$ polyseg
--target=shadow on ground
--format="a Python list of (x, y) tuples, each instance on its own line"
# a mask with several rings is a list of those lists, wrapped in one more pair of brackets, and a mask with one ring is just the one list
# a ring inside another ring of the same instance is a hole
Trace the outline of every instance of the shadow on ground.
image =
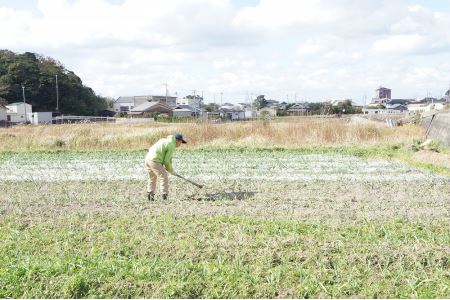
[(200, 194), (192, 195), (188, 197), (189, 200), (206, 201), (232, 200), (244, 200), (250, 198), (251, 198), (257, 193), (253, 192), (229, 191), (225, 191), (223, 192)]

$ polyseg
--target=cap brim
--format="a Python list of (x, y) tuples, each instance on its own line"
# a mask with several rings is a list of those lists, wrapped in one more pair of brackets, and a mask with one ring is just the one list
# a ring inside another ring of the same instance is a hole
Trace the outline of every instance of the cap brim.
[(181, 140), (184, 145), (185, 143), (186, 145), (187, 141), (183, 140)]

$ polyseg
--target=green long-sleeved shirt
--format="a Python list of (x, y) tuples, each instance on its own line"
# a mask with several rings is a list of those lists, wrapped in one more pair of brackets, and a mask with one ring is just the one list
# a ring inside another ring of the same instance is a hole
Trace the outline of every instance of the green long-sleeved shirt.
[(151, 161), (163, 164), (168, 172), (173, 173), (172, 159), (176, 146), (176, 140), (174, 135), (170, 135), (166, 138), (162, 138), (152, 146), (149, 149), (148, 156)]

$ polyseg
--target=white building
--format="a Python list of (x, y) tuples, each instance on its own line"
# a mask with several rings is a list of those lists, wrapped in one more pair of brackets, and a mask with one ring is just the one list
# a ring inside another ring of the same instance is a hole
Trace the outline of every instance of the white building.
[(24, 123), (29, 121), (29, 120), (25, 115), (32, 112), (32, 105), (28, 104), (29, 103), (24, 104), (23, 102), (17, 102), (15, 103), (11, 103), (6, 106), (7, 110), (7, 117), (8, 121), (15, 123)]
[(113, 109), (115, 113), (122, 112), (130, 112), (134, 108), (144, 103), (149, 102), (160, 102), (168, 104), (170, 106), (175, 106), (177, 98), (170, 96), (145, 95), (143, 96), (122, 96), (117, 99), (113, 104)]
[(409, 111), (405, 110), (388, 109), (382, 108), (363, 108), (362, 111), (363, 114), (373, 115), (378, 114), (393, 114), (406, 113)]
[(27, 117), (31, 124), (37, 125), (40, 124), (51, 124), (52, 122), (52, 112), (33, 112), (31, 113), (27, 113)]
[(176, 105), (186, 105), (190, 106), (194, 108), (200, 108), (203, 102), (203, 101), (202, 97), (198, 96), (196, 96), (194, 100), (194, 98), (176, 98)]
[(7, 108), (4, 106), (0, 104), (0, 122), (3, 121), (7, 121)]
[(442, 103), (433, 103), (425, 104), (419, 103), (417, 104), (409, 104), (408, 106), (408, 110), (411, 112), (427, 112), (433, 110), (441, 110), (444, 108), (444, 104)]

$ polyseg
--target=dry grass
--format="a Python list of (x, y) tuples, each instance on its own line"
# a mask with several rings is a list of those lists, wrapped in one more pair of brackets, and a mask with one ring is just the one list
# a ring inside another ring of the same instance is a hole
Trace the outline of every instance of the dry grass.
[(303, 119), (299, 118), (297, 122), (280, 122), (266, 123), (258, 121), (254, 122), (218, 124), (193, 123), (181, 124), (167, 124), (163, 123), (147, 124), (74, 124), (43, 126), (22, 126), (6, 129), (0, 129), (0, 151), (43, 150), (62, 148), (76, 150), (96, 149), (100, 150), (113, 149), (124, 149), (129, 150), (146, 148), (160, 138), (174, 132), (182, 132), (189, 142), (189, 148), (209, 147), (228, 147), (232, 146), (253, 148), (257, 147), (266, 148), (279, 147), (290, 148), (328, 146), (357, 146), (361, 147), (385, 144), (411, 143), (414, 138), (420, 138), (423, 134), (423, 129), (417, 126), (409, 125), (393, 129), (387, 128), (382, 124), (359, 124), (347, 123), (343, 120), (331, 119)]

